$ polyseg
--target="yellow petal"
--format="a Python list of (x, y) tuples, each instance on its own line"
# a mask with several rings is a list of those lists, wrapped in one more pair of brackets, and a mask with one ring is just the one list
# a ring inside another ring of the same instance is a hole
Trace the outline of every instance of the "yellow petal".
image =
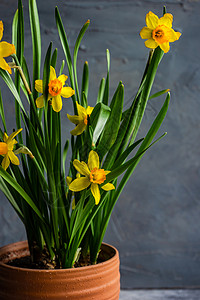
[(146, 23), (147, 27), (151, 28), (149, 29), (154, 29), (158, 26), (158, 22), (159, 20), (158, 16), (154, 14), (154, 13), (150, 11), (146, 16)]
[(10, 160), (8, 156), (8, 155), (5, 155), (5, 156), (2, 162), (2, 166), (5, 171), (9, 166), (10, 164)]
[(66, 79), (67, 81), (68, 76), (63, 74), (59, 76), (58, 79), (60, 82), (61, 80), (63, 87), (65, 84)]
[(163, 43), (159, 45), (160, 47), (164, 52), (165, 53), (167, 53), (170, 49), (169, 42), (165, 42), (167, 43)]
[(173, 15), (169, 13), (165, 13), (167, 14), (164, 14), (164, 16), (160, 18), (158, 23), (160, 24), (158, 25), (164, 25), (170, 28), (172, 27), (173, 17)]
[(78, 124), (84, 120), (79, 116), (76, 115), (72, 116), (68, 114), (67, 115), (68, 118), (72, 123), (77, 124)]
[(0, 42), (3, 36), (3, 28), (4, 30), (3, 26), (3, 23), (4, 22), (0, 21)]
[(67, 185), (69, 186), (72, 181), (72, 177), (68, 176), (66, 178)]
[(106, 175), (110, 173), (112, 171), (104, 171)]
[(7, 143), (8, 147), (8, 150), (13, 150), (14, 145), (18, 143), (17, 142), (14, 138), (14, 140), (12, 140)]
[(35, 81), (35, 88), (37, 92), (42, 93), (43, 93), (43, 80), (39, 80), (41, 79)]
[(140, 35), (142, 39), (150, 39), (152, 36), (152, 30), (150, 28), (146, 27), (142, 28), (142, 30), (140, 31)]
[(41, 96), (36, 99), (36, 104), (37, 108), (43, 108), (44, 106), (44, 98), (42, 94)]
[(73, 135), (78, 135), (82, 134), (86, 127), (87, 126), (83, 123), (85, 122), (83, 122), (79, 123), (72, 131), (69, 132)]
[(58, 96), (52, 97), (52, 107), (54, 111), (59, 112), (62, 108), (62, 100), (60, 95), (56, 95)]
[(82, 191), (83, 190), (87, 188), (90, 184), (90, 179), (89, 181), (88, 177), (82, 177), (78, 178), (71, 182), (70, 186), (69, 184), (69, 189), (74, 192)]
[(87, 115), (89, 115), (90, 116), (94, 108), (95, 107), (92, 107), (88, 106), (86, 110)]
[(8, 142), (7, 141), (9, 137), (5, 131), (3, 138), (4, 142)]
[(148, 48), (155, 49), (158, 45), (154, 39), (152, 37), (150, 40), (149, 38), (146, 42), (145, 40), (145, 46)]
[(172, 28), (168, 34), (169, 36), (169, 42), (173, 42), (177, 40), (178, 40), (181, 35), (181, 33), (177, 32), (175, 32)]
[(69, 98), (76, 93), (75, 92), (71, 87), (63, 87), (61, 91), (61, 96), (63, 96), (65, 98)]
[(91, 185), (91, 190), (93, 197), (94, 195), (95, 201), (95, 203), (97, 206), (100, 200), (100, 193), (98, 185), (99, 184), (93, 183)]
[(97, 153), (95, 151), (91, 150), (89, 154), (88, 161), (88, 166), (90, 171), (94, 169), (95, 168), (99, 169), (99, 157)]
[(49, 81), (53, 80), (57, 78), (56, 76), (56, 72), (54, 68), (51, 66), (50, 67), (50, 76)]
[(113, 184), (109, 183), (106, 184), (100, 187), (104, 190), (107, 191), (109, 191), (115, 189), (115, 186)]
[(5, 42), (0, 42), (0, 57), (7, 57), (11, 55), (11, 54), (15, 54), (16, 53), (15, 46), (12, 44)]
[(4, 155), (7, 154), (8, 150), (8, 147), (7, 143), (3, 142), (0, 142), (0, 155)]
[(177, 40), (180, 38), (181, 34), (180, 32), (175, 32), (176, 34)]
[[(18, 130), (13, 132), (8, 138), (7, 140), (7, 144), (11, 142), (11, 141), (17, 134), (23, 130), (21, 127), (19, 130), (18, 128)], [(14, 143), (15, 143), (15, 142), (14, 141)]]
[(76, 102), (77, 106), (78, 115), (82, 117), (84, 120), (85, 116), (87, 116), (87, 112), (85, 108), (84, 107), (80, 105)]
[(80, 161), (76, 159), (73, 161), (73, 165), (79, 173), (83, 175), (88, 176), (90, 175), (90, 172), (87, 165), (84, 161), (80, 162)]
[(12, 74), (12, 72), (10, 67), (7, 63), (4, 58), (0, 57), (0, 68), (1, 68), (7, 71), (11, 74)]
[(14, 151), (8, 151), (8, 154), (9, 158), (13, 164), (18, 165), (20, 164), (18, 157), (12, 152)]

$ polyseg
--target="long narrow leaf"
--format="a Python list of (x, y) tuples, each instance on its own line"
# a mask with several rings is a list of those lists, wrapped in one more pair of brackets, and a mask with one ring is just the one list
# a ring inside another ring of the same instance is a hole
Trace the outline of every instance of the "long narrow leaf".
[(1, 93), (1, 89), (0, 92), (0, 113), (2, 121), (4, 127), (4, 131), (7, 132), (6, 124), (4, 110), (2, 97)]
[[(33, 59), (33, 88), (35, 85), (35, 80), (39, 79), (40, 78), (41, 58), (41, 41), (40, 26), (39, 17), (38, 13), (36, 0), (29, 0), (29, 14), (31, 29), (32, 39)], [(34, 88), (33, 90), (33, 94), (34, 98), (37, 98), (38, 97), (38, 93)]]
[[(84, 64), (82, 80), (81, 95), (82, 96), (81, 101), (81, 105), (86, 108), (87, 108), (87, 102), (84, 100), (86, 100), (88, 96), (89, 82), (89, 69), (87, 60)], [(84, 97), (83, 95), (84, 92)]]
[(23, 219), (23, 214), (21, 210), (13, 197), (9, 189), (5, 183), (2, 177), (0, 177), (0, 187), (1, 191), (2, 191), (9, 201), (11, 205), (12, 205), (16, 212), (19, 216), (22, 221)]
[(107, 105), (108, 105), (109, 93), (109, 81), (110, 65), (110, 53), (108, 49), (107, 50), (106, 54), (107, 52), (107, 76), (105, 86), (103, 98), (102, 102)]
[(101, 78), (103, 79), (101, 80), (98, 93), (97, 102), (98, 103), (103, 101), (103, 97), (105, 88), (105, 78)]
[[(59, 35), (63, 49), (66, 59), (68, 67), (69, 75), (72, 89), (76, 90), (75, 89), (75, 87), (74, 74), (72, 62), (71, 55), (67, 38), (65, 31), (60, 15), (58, 8), (56, 6), (55, 10), (55, 14), (56, 22), (58, 30)], [(77, 114), (76, 105), (76, 97), (74, 94), (72, 97), (74, 105), (75, 114)]]
[(0, 75), (3, 79), (14, 96), (18, 103), (19, 103), (20, 107), (24, 113), (26, 115), (27, 115), (22, 103), (20, 97), (16, 88), (9, 74), (4, 70), (0, 68)]
[(114, 143), (116, 139), (120, 125), (122, 113), (124, 96), (124, 87), (121, 83), (118, 87), (116, 92), (111, 103), (112, 108), (110, 116), (106, 124), (100, 140), (99, 144), (97, 148), (99, 154), (101, 158), (101, 160)]
[(30, 206), (35, 212), (42, 221), (44, 221), (41, 213), (35, 204), (32, 200), (19, 184), (13, 179), (11, 175), (9, 175), (0, 165), (0, 175), (16, 190)]
[(73, 55), (74, 63), (74, 68), (75, 84), (77, 98), (77, 102), (80, 103), (80, 98), (78, 85), (77, 70), (77, 58), (78, 52), (80, 45), (82, 39), (90, 23), (90, 20), (88, 20), (83, 26), (81, 29), (81, 30), (76, 41), (75, 47), (74, 50), (74, 57)]
[(101, 103), (97, 103), (97, 104), (93, 110), (91, 115), (90, 118), (91, 125), (93, 129), (93, 136), (92, 143), (95, 145), (100, 135), (103, 130), (106, 123), (110, 115), (111, 109), (107, 106), (104, 104), (100, 102)]

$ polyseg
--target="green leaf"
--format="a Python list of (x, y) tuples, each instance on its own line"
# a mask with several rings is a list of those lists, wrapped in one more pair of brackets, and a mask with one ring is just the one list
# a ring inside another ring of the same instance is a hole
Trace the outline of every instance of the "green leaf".
[(165, 89), (165, 90), (160, 91), (154, 94), (149, 97), (149, 100), (153, 98), (155, 98), (170, 91), (169, 89)]
[[(16, 51), (16, 55), (13, 56), (16, 57), (19, 62), (21, 66), (23, 62), (24, 44), (24, 21), (23, 12), (22, 1), (20, 0), (18, 0), (18, 9), (17, 28), (17, 34), (16, 36), (17, 40)], [(18, 129), (22, 127), (21, 124), (20, 108), (19, 104), (17, 100), (15, 100), (15, 108), (16, 124)], [(18, 92), (20, 95), (20, 80), (21, 80), (19, 72), (16, 71), (15, 74), (15, 85)], [(21, 144), (22, 142), (23, 144), (22, 134), (20, 133), (18, 137)]]
[(128, 156), (133, 150), (134, 149), (145, 139), (143, 138), (139, 140), (135, 142), (135, 143), (128, 147), (127, 148), (116, 160), (114, 164), (111, 169), (111, 170), (116, 168), (116, 167), (121, 165), (126, 159)]
[(23, 198), (30, 206), (35, 212), (42, 221), (44, 221), (43, 217), (41, 213), (35, 204), (32, 200), (19, 184), (13, 179), (11, 175), (9, 175), (0, 165), (0, 174), (4, 180), (8, 182)]
[[(55, 14), (56, 22), (58, 30), (59, 35), (63, 49), (66, 59), (68, 67), (69, 75), (72, 89), (74, 89), (75, 91), (74, 75), (72, 61), (69, 46), (67, 38), (63, 24), (59, 13), (58, 7), (56, 7), (55, 10)], [(76, 97), (74, 94), (72, 97), (74, 103), (74, 107), (76, 110)]]
[[(40, 25), (38, 12), (36, 0), (29, 0), (29, 14), (31, 29), (32, 39), (33, 59), (33, 89), (35, 86), (35, 80), (40, 79), (41, 58), (41, 42)], [(38, 93), (34, 88), (33, 93), (33, 95), (35, 99), (38, 97)]]
[(97, 148), (97, 151), (102, 159), (104, 156), (109, 150), (114, 143), (116, 139), (120, 125), (122, 113), (124, 96), (124, 85), (120, 84), (117, 89), (112, 100), (111, 105), (112, 109), (111, 110), (110, 116), (106, 123), (105, 127), (100, 139), (99, 144)]
[(77, 99), (77, 100), (80, 105), (80, 100), (78, 84), (77, 71), (77, 58), (78, 52), (80, 45), (82, 39), (90, 23), (89, 19), (83, 26), (81, 29), (77, 39), (76, 42), (74, 50), (74, 57), (73, 55), (74, 61), (74, 69), (75, 83)]
[(16, 88), (9, 74), (4, 70), (0, 68), (0, 75), (3, 79), (14, 96), (16, 100), (21, 108), (25, 115), (27, 115), (22, 103), (20, 97)]
[[(81, 101), (81, 105), (86, 108), (87, 108), (87, 103), (85, 102), (85, 98), (86, 100), (88, 96), (89, 80), (89, 69), (87, 60), (84, 64), (82, 80), (82, 85), (81, 92), (82, 90), (81, 96), (82, 94)], [(85, 97), (83, 100), (83, 92)]]
[(103, 79), (101, 80), (98, 93), (97, 102), (98, 103), (103, 101), (103, 97), (105, 88), (105, 78), (101, 78)]
[(93, 129), (93, 138), (92, 143), (95, 144), (96, 144), (97, 141), (102, 132), (107, 121), (110, 115), (111, 109), (106, 105), (102, 103), (97, 103), (93, 110), (91, 115), (90, 118), (91, 125)]
[(62, 73), (65, 65), (65, 61), (63, 59), (62, 62), (59, 73), (59, 77)]
[(23, 60), (24, 46), (24, 23), (23, 10), (22, 1), (20, 0), (18, 0), (18, 14), (17, 31), (17, 41), (16, 54), (21, 65), (22, 65)]
[(55, 70), (57, 59), (57, 51), (58, 53), (57, 49), (58, 48), (56, 48), (53, 53), (51, 61), (51, 65)]
[(18, 10), (17, 10), (14, 16), (12, 26), (12, 42), (15, 46), (16, 48), (17, 44), (17, 30), (18, 24), (17, 26), (18, 22)]
[(7, 132), (6, 124), (4, 110), (2, 98), (1, 91), (0, 89), (0, 113), (2, 121), (4, 127), (4, 131)]
[(164, 119), (168, 109), (170, 98), (170, 93), (168, 92), (166, 99), (160, 111), (152, 125), (147, 134), (138, 151), (138, 152), (142, 151), (147, 147), (149, 146), (161, 125)]
[(88, 107), (88, 105), (87, 98), (85, 92), (84, 91), (82, 92), (81, 105), (86, 108)]
[(109, 93), (109, 80), (110, 64), (110, 53), (108, 49), (107, 50), (107, 76), (105, 86), (103, 98), (103, 101), (102, 102), (107, 105), (108, 105)]
[(18, 215), (21, 219), (22, 221), (23, 219), (23, 214), (20, 208), (15, 200), (12, 195), (9, 189), (4, 181), (2, 177), (0, 177), (0, 187), (1, 191), (2, 191), (9, 201), (10, 203), (13, 207)]
[[(28, 67), (26, 62), (25, 57), (23, 57), (22, 70), (23, 68), (24, 75), (28, 84), (31, 90), (31, 84), (29, 72)], [(27, 98), (27, 100), (30, 104), (29, 96), (28, 96), (26, 88), (25, 87), (23, 83), (22, 85), (22, 79), (21, 81), (21, 87), (23, 90), (23, 91)]]
[(45, 110), (49, 109), (48, 108), (48, 88), (50, 73), (51, 57), (52, 45), (52, 41), (49, 45), (45, 58), (43, 73), (43, 93), (45, 100)]
[(134, 141), (140, 126), (144, 113), (149, 96), (155, 77), (158, 66), (161, 60), (164, 53), (158, 46), (154, 51), (154, 53), (151, 59), (150, 63), (146, 72), (146, 76), (144, 84), (140, 95), (139, 96), (136, 106), (133, 111), (134, 112), (134, 116), (132, 116), (130, 124), (130, 126), (133, 126), (134, 128), (133, 134), (131, 138), (130, 144), (132, 144)]
[(68, 150), (69, 144), (69, 140), (66, 140), (66, 141), (63, 152), (62, 158), (63, 162), (62, 160), (63, 166), (63, 172), (65, 178), (65, 172), (66, 174), (65, 169), (65, 164)]

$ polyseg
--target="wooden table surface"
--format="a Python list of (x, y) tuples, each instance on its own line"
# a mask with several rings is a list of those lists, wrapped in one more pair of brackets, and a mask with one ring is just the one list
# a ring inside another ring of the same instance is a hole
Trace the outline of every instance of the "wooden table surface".
[(168, 290), (163, 289), (159, 290), (121, 290), (119, 300), (171, 300), (175, 299), (177, 300), (181, 299), (186, 300), (200, 300), (200, 289), (188, 290), (182, 290), (178, 289)]

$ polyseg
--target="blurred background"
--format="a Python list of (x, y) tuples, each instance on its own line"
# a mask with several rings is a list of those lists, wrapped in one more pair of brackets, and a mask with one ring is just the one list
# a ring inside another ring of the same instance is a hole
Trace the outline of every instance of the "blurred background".
[[(127, 108), (137, 91), (147, 60), (149, 50), (144, 46), (144, 42), (139, 35), (141, 28), (145, 26), (145, 16), (151, 10), (161, 18), (164, 4), (168, 12), (172, 13), (174, 17), (173, 28), (183, 33), (180, 40), (171, 44), (170, 52), (165, 55), (159, 67), (152, 93), (169, 88), (171, 92), (171, 101), (168, 113), (160, 130), (158, 136), (167, 131), (167, 135), (147, 152), (138, 166), (116, 204), (104, 241), (117, 247), (120, 253), (121, 267), (121, 286), (126, 289), (139, 288), (151, 288), (200, 287), (200, 147), (200, 23), (199, 19), (200, 9), (200, 0), (137, 1), (125, 0), (89, 1), (51, 0), (45, 1), (37, 0), (41, 25), (43, 57), (42, 64), (49, 42), (53, 41), (53, 47), (58, 49), (58, 69), (64, 56), (59, 39), (55, 22), (54, 9), (58, 6), (72, 51), (81, 26), (90, 18), (91, 23), (82, 42), (79, 54), (78, 69), (81, 76), (84, 62), (88, 61), (90, 72), (90, 89), (88, 101), (91, 106), (95, 104), (101, 78), (106, 76), (107, 67), (106, 58), (106, 49), (110, 49), (111, 57), (110, 88), (110, 98), (121, 79), (125, 87), (125, 108)], [(1, 191), (0, 194), (0, 246), (27, 238), (21, 223)], [(4, 34), (3, 39), (11, 43), (12, 20), (17, 7), (17, 0), (0, 0), (0, 19), (4, 24)], [(138, 138), (144, 137), (163, 103), (165, 95), (149, 101)], [(7, 126), (10, 132), (15, 126), (14, 98), (0, 78), (1, 89), (6, 116)], [(28, 1), (24, 0), (25, 34), (25, 56), (30, 67), (32, 63), (31, 40), (28, 12)], [(67, 118), (66, 113), (73, 114), (72, 101), (63, 99), (64, 105), (61, 113), (64, 138), (68, 137), (73, 126)], [(69, 74), (65, 67), (63, 74)]]

